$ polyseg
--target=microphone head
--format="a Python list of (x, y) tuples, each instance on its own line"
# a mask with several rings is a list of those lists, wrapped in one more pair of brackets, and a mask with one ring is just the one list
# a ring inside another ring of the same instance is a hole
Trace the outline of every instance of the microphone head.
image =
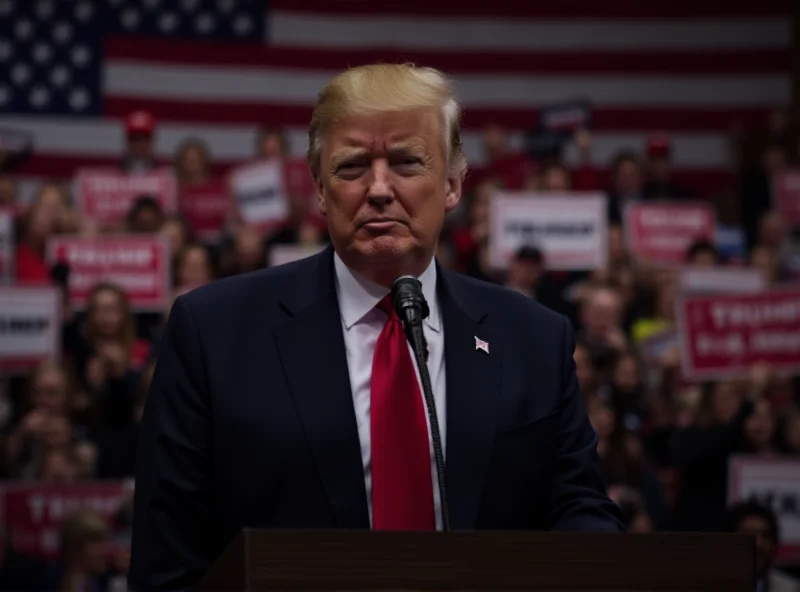
[(391, 292), (393, 307), (402, 321), (408, 318), (408, 313), (418, 311), (417, 315), (419, 321), (425, 318), (429, 315), (429, 309), (422, 291), (422, 284), (415, 276), (405, 275), (399, 277), (393, 282)]

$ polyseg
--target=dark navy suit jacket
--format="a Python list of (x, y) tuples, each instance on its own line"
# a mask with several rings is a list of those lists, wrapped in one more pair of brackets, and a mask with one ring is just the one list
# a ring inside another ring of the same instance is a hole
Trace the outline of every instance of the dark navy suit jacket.
[[(137, 590), (181, 588), (197, 580), (242, 528), (369, 528), (363, 470), (335, 283), (332, 247), (317, 255), (291, 264), (219, 281), (176, 299), (159, 351), (153, 382), (142, 420), (136, 484), (131, 576)], [(615, 505), (607, 498), (595, 455), (596, 437), (588, 421), (574, 372), (572, 328), (567, 319), (512, 291), (439, 269), (437, 283), (444, 327), (446, 378), (446, 485), (453, 529), (550, 529), (584, 531), (616, 531), (621, 529)], [(489, 343), (490, 354), (476, 349), (476, 337)]]

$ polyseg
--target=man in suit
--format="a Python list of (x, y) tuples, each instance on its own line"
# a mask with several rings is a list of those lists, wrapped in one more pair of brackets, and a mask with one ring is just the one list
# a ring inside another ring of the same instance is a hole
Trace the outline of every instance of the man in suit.
[(444, 448), (447, 500), (452, 529), (540, 529), (617, 531), (621, 528), (615, 505), (607, 498), (595, 455), (596, 439), (584, 410), (574, 370), (570, 322), (520, 294), (442, 270), (433, 257), (446, 212), (457, 206), (466, 168), (458, 131), (459, 109), (447, 80), (436, 70), (400, 65), (378, 65), (354, 68), (335, 77), (321, 92), (309, 130), (309, 161), (318, 191), (320, 210), (327, 220), (332, 246), (320, 254), (285, 266), (226, 279), (178, 297), (172, 309), (143, 418), (138, 463), (131, 572), (136, 589), (174, 589), (194, 583), (243, 527), (270, 528), (433, 529), (442, 525), (437, 480), (421, 387), (399, 320), (385, 301), (394, 280), (403, 274), (418, 277), (430, 310), (423, 327), (429, 349), (428, 366)]

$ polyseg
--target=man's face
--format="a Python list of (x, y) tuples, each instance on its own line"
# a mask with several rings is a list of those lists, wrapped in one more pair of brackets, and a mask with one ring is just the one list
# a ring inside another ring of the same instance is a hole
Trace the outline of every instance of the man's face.
[(770, 569), (775, 559), (777, 548), (776, 542), (772, 537), (769, 525), (761, 516), (748, 516), (741, 520), (738, 527), (738, 532), (742, 534), (753, 535), (756, 537), (756, 569), (759, 574), (763, 574)]
[[(327, 219), (331, 240), (337, 252), (350, 265), (361, 267), (407, 268), (427, 264), (434, 252), (446, 213), (457, 205), (461, 194), (461, 178), (449, 175), (439, 111), (432, 109), (401, 113), (378, 113), (349, 117), (333, 125), (327, 131), (321, 157), (319, 178), (317, 182), (320, 211)], [(424, 268), (407, 272), (421, 273)]]
[(152, 158), (153, 152), (153, 145), (152, 136), (139, 133), (135, 133), (128, 136), (127, 145), (127, 153), (130, 158), (141, 160), (146, 160)]

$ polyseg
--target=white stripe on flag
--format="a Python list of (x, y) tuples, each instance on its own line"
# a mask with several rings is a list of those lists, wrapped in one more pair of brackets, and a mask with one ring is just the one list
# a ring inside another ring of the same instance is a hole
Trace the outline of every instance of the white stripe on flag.
[[(783, 105), (790, 100), (791, 86), (789, 76), (718, 76), (684, 77), (621, 76), (583, 77), (487, 75), (483, 76), (464, 75), (455, 78), (456, 93), (467, 107), (508, 107), (535, 106), (574, 97), (587, 97), (596, 105), (631, 106), (702, 106), (710, 108), (717, 106), (762, 106)], [(205, 102), (257, 101), (312, 105), (319, 91), (336, 72), (293, 71), (273, 69), (168, 65), (116, 59), (111, 60), (105, 71), (105, 93), (113, 96), (144, 97)]]
[[(108, 120), (100, 121), (2, 116), (0, 122), (3, 128), (31, 132), (33, 136), (36, 153), (58, 155), (115, 156), (121, 154), (123, 143), (123, 134), (120, 122)], [(222, 160), (246, 159), (252, 157), (256, 136), (255, 127), (248, 125), (212, 125), (172, 124), (165, 122), (159, 124), (156, 137), (156, 150), (160, 157), (172, 157), (182, 141), (189, 137), (199, 138), (208, 143), (213, 157)], [(728, 166), (728, 140), (724, 133), (671, 134), (675, 166), (687, 168), (715, 168)], [(619, 150), (632, 150), (641, 154), (646, 144), (646, 133), (604, 133), (593, 137), (593, 161), (602, 166), (608, 165)], [(471, 165), (478, 166), (484, 162), (483, 139), (480, 131), (468, 130), (463, 133), (464, 150)], [(288, 130), (291, 152), (297, 156), (305, 155), (307, 143), (307, 129), (295, 127)], [(523, 136), (518, 132), (510, 135), (513, 148), (522, 148)], [(573, 163), (577, 162), (576, 154), (570, 154), (568, 160)]]
[(267, 17), (268, 41), (276, 45), (312, 47), (430, 49), (475, 50), (481, 49), (530, 50), (665, 49), (778, 48), (791, 46), (791, 24), (788, 18), (652, 20), (616, 20), (524, 21), (505, 19), (434, 18), (430, 17), (413, 18), (397, 16), (371, 17), (316, 15), (303, 12), (273, 11)]

